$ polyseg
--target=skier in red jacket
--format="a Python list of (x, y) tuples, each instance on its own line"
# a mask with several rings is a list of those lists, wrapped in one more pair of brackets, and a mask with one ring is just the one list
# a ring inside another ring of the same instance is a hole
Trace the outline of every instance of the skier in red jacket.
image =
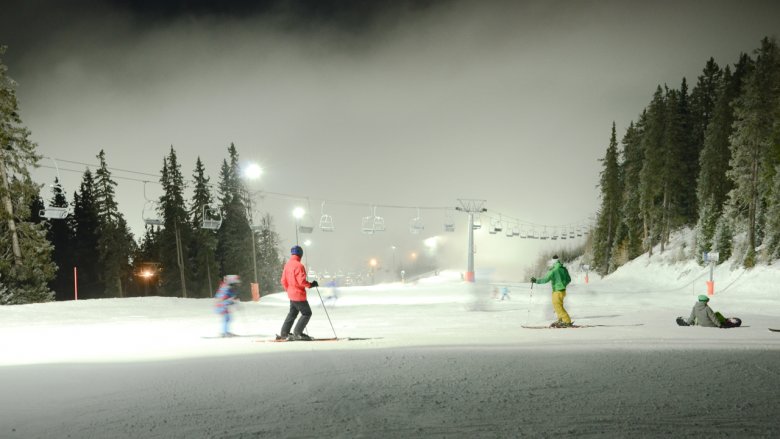
[[(290, 308), (277, 339), (286, 339), (290, 341), (297, 340), (311, 340), (311, 337), (302, 333), (311, 317), (312, 313), (310, 306), (307, 300), (306, 288), (317, 287), (318, 284), (316, 280), (311, 282), (307, 281), (307, 275), (305, 267), (301, 262), (301, 258), (303, 254), (303, 249), (297, 245), (291, 248), (291, 257), (285, 265), (281, 279), (281, 284), (287, 293), (290, 300)], [(299, 313), (302, 314), (292, 333), (290, 331)]]

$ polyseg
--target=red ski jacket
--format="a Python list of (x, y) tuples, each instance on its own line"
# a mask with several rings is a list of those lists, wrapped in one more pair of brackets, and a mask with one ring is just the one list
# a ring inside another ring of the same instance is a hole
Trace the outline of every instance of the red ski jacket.
[(300, 256), (292, 255), (286, 264), (285, 264), (281, 279), (281, 284), (287, 293), (290, 301), (307, 301), (306, 289), (312, 286), (307, 280), (307, 276), (305, 267), (300, 261)]

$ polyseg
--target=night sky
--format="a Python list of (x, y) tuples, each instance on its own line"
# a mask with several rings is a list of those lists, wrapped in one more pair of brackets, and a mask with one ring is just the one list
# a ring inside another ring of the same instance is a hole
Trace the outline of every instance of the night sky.
[[(234, 141), (243, 159), (260, 162), (266, 173), (250, 189), (297, 195), (299, 200), (269, 196), (257, 201), (260, 210), (272, 212), (286, 247), (295, 240), (290, 211), (298, 204), (309, 208), (316, 223), (323, 199), (336, 222), (337, 234), (312, 234), (309, 264), (317, 268), (351, 268), (372, 257), (389, 260), (391, 244), (399, 247), (398, 257), (421, 248), (421, 239), (441, 234), (443, 212), (421, 210), (427, 232), (420, 236), (408, 234), (408, 219), (417, 215), (413, 206), (456, 206), (456, 198), (486, 198), (489, 211), (548, 226), (582, 222), (595, 213), (598, 203), (597, 178), (613, 120), (620, 136), (648, 103), (657, 84), (678, 88), (684, 75), (692, 88), (710, 56), (722, 66), (757, 48), (762, 37), (780, 34), (780, 4), (775, 1), (690, 1), (686, 2), (576, 1), (296, 1), (4, 1), (0, 9), (0, 43), (9, 46), (4, 60), (18, 85), (22, 117), (44, 156), (90, 163), (103, 148), (111, 167), (157, 174), (171, 145), (177, 150), (184, 175), (191, 176), (196, 157), (201, 156), (214, 183), (228, 144)], [(541, 244), (493, 236), (478, 237), (478, 262), (509, 274), (536, 257)], [(155, 180), (152, 176), (116, 172), (118, 201), (136, 235), (142, 232), (143, 183), (118, 177)], [(369, 237), (360, 234), (360, 218), (369, 214), (369, 204), (404, 206), (408, 209), (379, 209), (389, 223), (386, 235)], [(458, 232), (443, 243), (445, 265), (465, 265), (465, 219), (458, 216)], [(62, 163), (61, 176), (70, 201), (85, 167)], [(56, 171), (41, 167), (34, 175), (40, 183), (51, 183)], [(159, 196), (159, 185), (147, 184), (148, 195)]]

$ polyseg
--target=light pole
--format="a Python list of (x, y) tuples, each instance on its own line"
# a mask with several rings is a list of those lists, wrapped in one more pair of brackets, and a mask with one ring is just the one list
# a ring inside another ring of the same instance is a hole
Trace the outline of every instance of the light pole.
[(305, 210), (301, 207), (296, 207), (292, 212), (295, 219), (295, 229), (296, 245), (299, 245), (299, 239), (298, 235), (299, 223), (300, 219), (304, 216), (305, 212)]

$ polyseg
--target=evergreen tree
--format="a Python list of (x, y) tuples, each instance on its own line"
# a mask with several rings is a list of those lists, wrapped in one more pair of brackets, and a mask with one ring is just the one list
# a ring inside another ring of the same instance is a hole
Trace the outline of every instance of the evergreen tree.
[[(40, 224), (35, 224), (30, 221), (30, 200), (38, 194), (40, 188), (30, 178), (29, 169), (35, 166), (40, 158), (36, 153), (36, 144), (29, 140), (30, 132), (23, 124), (19, 114), (14, 82), (7, 74), (7, 68), (0, 58), (0, 203), (0, 248), (5, 249), (0, 255), (0, 304), (16, 304), (51, 301), (54, 296), (47, 285), (55, 274), (56, 267), (51, 261), (52, 246), (46, 239), (44, 226)], [(0, 46), (0, 57), (5, 54), (5, 46)]]
[(664, 141), (666, 114), (666, 105), (662, 89), (658, 86), (646, 111), (645, 123), (641, 146), (644, 156), (639, 184), (640, 204), (640, 212), (643, 222), (643, 242), (644, 248), (652, 256), (653, 246), (660, 240), (663, 223), (662, 212), (664, 189), (665, 164), (664, 157), (666, 152)]
[(169, 155), (164, 159), (161, 180), (163, 188), (163, 194), (160, 198), (160, 206), (164, 227), (160, 233), (160, 261), (162, 265), (161, 280), (162, 289), (169, 294), (180, 293), (182, 297), (188, 297), (187, 288), (187, 280), (191, 278), (191, 273), (186, 259), (190, 253), (189, 246), (192, 241), (192, 230), (187, 213), (183, 195), (184, 187), (184, 181), (175, 151), (171, 145)]
[(625, 247), (628, 259), (632, 259), (642, 254), (643, 224), (640, 205), (641, 197), (638, 184), (643, 166), (644, 156), (642, 145), (642, 139), (646, 115), (644, 111), (636, 124), (631, 123), (622, 140), (623, 147), (622, 162), (622, 173), (624, 181), (623, 188), (623, 200), (622, 219), (621, 223), (625, 225)]
[(705, 136), (704, 145), (699, 158), (700, 170), (697, 182), (697, 199), (700, 206), (696, 230), (697, 234), (697, 249), (696, 256), (699, 263), (703, 263), (701, 255), (705, 252), (711, 251), (714, 247), (713, 240), (716, 226), (723, 210), (723, 206), (732, 187), (732, 182), (726, 175), (729, 165), (731, 154), (729, 139), (733, 132), (734, 111), (732, 103), (741, 93), (743, 79), (750, 66), (750, 59), (746, 54), (742, 54), (733, 74), (729, 66), (725, 67), (722, 74), (710, 120)]
[(257, 248), (258, 252), (257, 258), (258, 266), (258, 282), (260, 287), (260, 291), (269, 294), (275, 292), (279, 289), (279, 279), (283, 266), (283, 262), (279, 250), (281, 242), (278, 233), (274, 230), (272, 217), (267, 212), (262, 218), (257, 236), (258, 240)]
[(111, 179), (111, 174), (105, 159), (105, 154), (103, 150), (97, 155), (99, 166), (95, 173), (94, 194), (98, 218), (98, 254), (99, 260), (95, 263), (99, 265), (98, 273), (105, 288), (105, 296), (110, 297), (115, 296), (124, 297), (124, 287), (131, 279), (130, 260), (135, 243), (123, 216), (119, 211), (115, 196), (116, 182)]
[(69, 219), (72, 236), (73, 266), (77, 268), (78, 292), (80, 298), (93, 298), (102, 297), (106, 286), (102, 283), (101, 268), (95, 256), (99, 254), (99, 236), (100, 222), (98, 214), (98, 208), (95, 196), (95, 186), (92, 171), (87, 169), (83, 175), (79, 190), (73, 197), (73, 214)]
[(205, 174), (205, 167), (198, 156), (193, 176), (194, 180), (194, 192), (189, 214), (193, 229), (193, 240), (191, 245), (189, 258), (191, 262), (193, 283), (192, 290), (193, 297), (210, 297), (214, 294), (219, 278), (219, 270), (215, 253), (217, 245), (216, 231), (204, 228), (204, 220), (215, 219), (212, 217), (222, 217), (212, 212), (212, 198), (209, 183), (209, 179)]
[(767, 247), (766, 251), (768, 258), (768, 262), (780, 257), (780, 165), (776, 166), (772, 189), (772, 200), (768, 208), (766, 230), (767, 228)]
[[(707, 62), (704, 69), (691, 93), (691, 120), (690, 129), (692, 140), (696, 147), (699, 151), (703, 148), (707, 131), (711, 120), (714, 115), (716, 103), (721, 91), (723, 83), (722, 76), (724, 72), (720, 68), (712, 57)], [(692, 157), (694, 160), (698, 157)]]
[[(48, 240), (53, 244), (53, 260), (58, 268), (56, 276), (50, 284), (55, 293), (56, 300), (64, 300), (73, 298), (73, 277), (72, 270), (73, 256), (71, 246), (70, 236), (71, 232), (67, 221), (63, 220), (52, 220), (49, 224), (47, 235)], [(53, 195), (49, 203), (51, 206), (67, 208), (68, 204), (64, 191), (59, 181), (56, 177), (52, 189)]]
[(603, 162), (603, 169), (601, 173), (600, 186), (602, 200), (594, 236), (594, 269), (602, 275), (608, 274), (611, 257), (611, 253), (615, 240), (616, 233), (620, 219), (620, 208), (622, 189), (620, 185), (617, 144), (615, 126), (613, 122), (610, 140)]
[(760, 231), (763, 227), (762, 214), (772, 203), (772, 184), (776, 166), (780, 161), (780, 139), (776, 138), (775, 126), (778, 122), (778, 115), (780, 88), (780, 55), (776, 42), (765, 38), (757, 52), (754, 68), (746, 78), (743, 94), (736, 100), (734, 130), (730, 138), (731, 148), (730, 170), (726, 173), (734, 185), (729, 195), (729, 201), (740, 221), (744, 223), (747, 231), (748, 248), (743, 263), (745, 267), (753, 267), (756, 262), (755, 248), (760, 242)]
[(252, 259), (252, 243), (256, 238), (250, 226), (249, 217), (246, 205), (247, 198), (240, 179), (238, 159), (238, 153), (233, 143), (228, 147), (229, 161), (224, 159), (220, 173), (219, 189), (223, 221), (218, 233), (218, 241), (216, 253), (221, 275), (230, 274), (239, 274), (244, 281), (241, 287), (241, 292), (246, 296), (249, 289), (249, 283), (254, 281), (254, 269)]

